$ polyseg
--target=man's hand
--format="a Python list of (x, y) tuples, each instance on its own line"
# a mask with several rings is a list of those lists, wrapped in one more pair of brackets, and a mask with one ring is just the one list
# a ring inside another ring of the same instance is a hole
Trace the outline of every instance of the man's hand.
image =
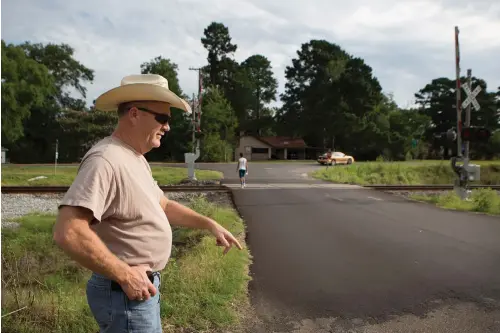
[(234, 236), (227, 230), (218, 224), (219, 223), (214, 222), (213, 226), (210, 230), (215, 237), (217, 242), (217, 246), (224, 246), (225, 248), (223, 254), (227, 254), (233, 245), (233, 244), (237, 246), (241, 251), (242, 247)]
[(150, 298), (150, 296), (155, 296), (157, 292), (156, 287), (152, 284), (147, 275), (147, 271), (149, 267), (145, 266), (131, 266), (129, 271), (126, 276), (124, 280), (120, 282), (121, 287), (126, 294), (130, 300), (140, 300), (138, 301), (146, 300)]
[(171, 225), (208, 230), (216, 237), (218, 246), (225, 246), (224, 254), (226, 254), (234, 244), (241, 250), (243, 248), (232, 234), (212, 219), (205, 216), (203, 216), (189, 208), (173, 200), (169, 200), (163, 196), (160, 201), (160, 205), (165, 212)]

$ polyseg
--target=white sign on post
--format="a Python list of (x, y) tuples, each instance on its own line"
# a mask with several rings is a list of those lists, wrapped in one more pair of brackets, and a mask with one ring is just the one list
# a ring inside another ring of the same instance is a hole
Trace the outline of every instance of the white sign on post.
[(473, 107), (478, 111), (480, 108), (480, 106), (476, 99), (476, 97), (481, 90), (481, 86), (477, 86), (471, 93), (471, 89), (467, 83), (463, 85), (463, 88), (466, 94), (467, 94), (467, 98), (463, 101), (462, 106), (463, 109), (467, 108), (468, 105), (472, 103)]

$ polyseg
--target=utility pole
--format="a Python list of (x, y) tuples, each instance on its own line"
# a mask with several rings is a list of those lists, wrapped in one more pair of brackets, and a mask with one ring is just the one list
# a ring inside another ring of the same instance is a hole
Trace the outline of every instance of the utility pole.
[(457, 154), (458, 158), (462, 157), (462, 152), (461, 133), (462, 129), (461, 110), (461, 94), (460, 71), (460, 63), (459, 40), (459, 31), (458, 26), (455, 26), (455, 49), (456, 71), (456, 101), (457, 123)]
[(200, 132), (201, 117), (202, 89), (202, 79), (201, 72), (202, 68), (190, 68), (188, 69), (198, 71), (198, 97), (196, 100), (193, 92), (193, 130), (192, 134), (193, 148), (193, 152), (185, 153), (185, 161), (188, 166), (188, 179), (192, 180), (196, 180), (195, 171), (195, 161), (199, 158), (200, 154), (200, 144), (199, 139), (196, 139), (196, 132)]
[(201, 119), (202, 105), (202, 92), (203, 88), (202, 83), (202, 77), (201, 72), (202, 68), (196, 68), (190, 67), (189, 70), (193, 70), (198, 71), (198, 93), (196, 113), (195, 119), (196, 127), (196, 132), (200, 132)]

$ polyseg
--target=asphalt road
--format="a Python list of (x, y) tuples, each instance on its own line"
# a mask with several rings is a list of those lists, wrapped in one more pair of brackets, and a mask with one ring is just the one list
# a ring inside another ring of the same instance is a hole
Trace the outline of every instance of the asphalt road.
[(422, 332), (451, 333), (473, 333), (500, 332), (500, 218), (478, 214), (448, 211), (425, 204), (416, 203), (390, 194), (349, 186), (334, 185), (309, 178), (308, 173), (322, 167), (313, 163), (250, 163), (248, 187), (240, 190), (235, 163), (227, 164), (197, 164), (195, 168), (218, 170), (224, 173), (224, 183), (232, 187), (236, 207), (246, 222), (248, 235), (247, 242), (252, 254), (250, 293), (257, 320), (250, 325), (248, 332), (271, 332), (318, 333), (326, 332), (373, 333), (389, 332), (394, 333)]
[[(281, 189), (278, 180), (274, 187), (265, 189), (251, 188), (233, 190), (236, 205), (247, 224), (248, 237), (247, 241), (253, 256), (251, 291), (252, 303), (261, 321), (249, 329), (254, 332), (500, 332), (500, 218), (496, 217), (443, 210), (426, 204), (414, 203), (390, 194), (364, 189), (309, 188), (305, 185), (290, 189)], [(293, 181), (291, 167), (279, 167), (279, 180)]]
[[(252, 163), (250, 160), (247, 180), (249, 184), (290, 183), (324, 183), (323, 181), (314, 179), (308, 176), (309, 173), (318, 169), (324, 167), (313, 161), (309, 162), (289, 162), (287, 163), (265, 162)], [(237, 165), (235, 161), (232, 163), (199, 163), (195, 164), (195, 169), (210, 170), (216, 170), (221, 172), (225, 175), (222, 183), (227, 184), (239, 184), (239, 176), (236, 169)], [(161, 165), (176, 167), (187, 167), (183, 164), (170, 164), (166, 163)]]

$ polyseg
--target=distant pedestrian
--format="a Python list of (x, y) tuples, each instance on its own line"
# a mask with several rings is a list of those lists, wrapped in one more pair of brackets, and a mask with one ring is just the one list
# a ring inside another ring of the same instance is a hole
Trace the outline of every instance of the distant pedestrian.
[(326, 169), (328, 169), (328, 168), (332, 163), (332, 153), (331, 149), (328, 149), (327, 153), (326, 154)]
[(150, 166), (144, 156), (149, 151), (160, 146), (162, 137), (170, 129), (171, 107), (189, 112), (189, 105), (168, 89), (168, 81), (160, 75), (144, 74), (125, 77), (119, 86), (101, 95), (96, 101), (96, 109), (104, 111), (114, 111), (118, 113), (118, 123), (114, 132), (95, 144), (84, 156), (75, 179), (62, 200), (54, 230), (54, 240), (68, 255), (80, 264), (93, 272), (86, 286), (87, 301), (101, 332), (113, 333), (124, 332), (162, 333), (160, 313), (160, 271), (164, 269), (171, 255), (172, 243), (171, 225), (207, 230), (214, 235), (218, 245), (225, 247), (224, 254), (234, 245), (241, 249), (240, 245), (232, 234), (212, 219), (201, 215), (176, 201), (168, 199), (153, 179)]
[(243, 158), (243, 153), (240, 153), (240, 157), (237, 164), (237, 171), (239, 174), (241, 188), (247, 187), (246, 186), (246, 175), (248, 175), (248, 162), (246, 158), (244, 156)]

